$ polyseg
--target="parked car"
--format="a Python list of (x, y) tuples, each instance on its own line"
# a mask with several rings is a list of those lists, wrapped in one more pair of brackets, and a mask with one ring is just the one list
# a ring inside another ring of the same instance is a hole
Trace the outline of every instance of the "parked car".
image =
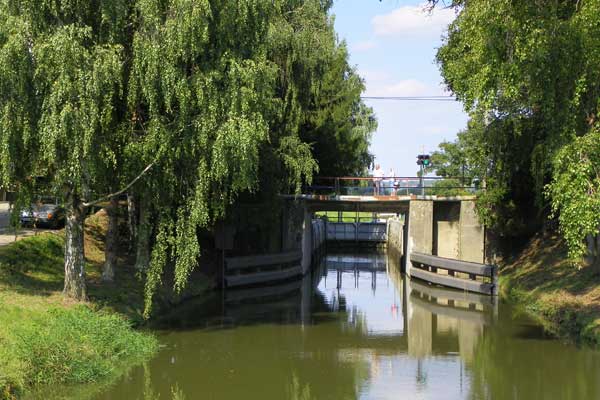
[(65, 222), (65, 211), (63, 207), (44, 198), (40, 203), (31, 205), (31, 209), (22, 211), (20, 219), (21, 225), (26, 226), (30, 226), (43, 227), (58, 228), (63, 226)]

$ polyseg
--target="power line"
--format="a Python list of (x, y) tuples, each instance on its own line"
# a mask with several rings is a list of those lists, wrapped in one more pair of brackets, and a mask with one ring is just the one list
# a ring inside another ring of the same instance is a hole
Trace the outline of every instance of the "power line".
[(453, 96), (361, 96), (361, 99), (368, 100), (383, 100), (404, 101), (456, 101), (456, 98)]

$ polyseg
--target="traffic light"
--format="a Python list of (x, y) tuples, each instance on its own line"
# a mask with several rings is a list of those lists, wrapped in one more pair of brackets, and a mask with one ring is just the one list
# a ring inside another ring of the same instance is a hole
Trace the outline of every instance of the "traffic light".
[(421, 165), (425, 167), (427, 167), (431, 165), (431, 159), (429, 154), (419, 154), (417, 157), (417, 165)]

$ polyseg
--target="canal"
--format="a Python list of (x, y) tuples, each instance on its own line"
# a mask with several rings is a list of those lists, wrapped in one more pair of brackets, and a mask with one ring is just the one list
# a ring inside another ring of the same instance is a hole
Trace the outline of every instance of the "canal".
[(275, 287), (232, 291), (201, 302), (189, 302), (155, 326), (163, 348), (154, 359), (129, 371), (112, 385), (91, 391), (89, 398), (108, 400), (153, 399), (302, 399), (600, 399), (600, 353), (553, 339), (538, 325), (508, 304), (493, 304), (489, 298), (442, 289), (407, 279), (399, 273), (398, 266), (382, 253), (346, 254), (327, 254), (305, 279)]

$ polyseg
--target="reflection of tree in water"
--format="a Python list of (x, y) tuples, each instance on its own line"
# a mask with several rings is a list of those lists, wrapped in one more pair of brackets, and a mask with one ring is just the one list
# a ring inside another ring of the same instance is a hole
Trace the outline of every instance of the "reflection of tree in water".
[(310, 391), (310, 384), (306, 384), (304, 385), (300, 384), (297, 374), (294, 372), (292, 375), (292, 381), (290, 385), (288, 390), (287, 397), (290, 400), (310, 400), (312, 399)]
[(505, 320), (498, 323), (495, 329), (488, 332), (481, 339), (476, 349), (472, 363), (466, 363), (472, 378), (470, 398), (474, 400), (483, 399), (540, 399), (549, 400), (558, 399), (575, 400), (600, 398), (600, 382), (598, 378), (600, 369), (600, 353), (584, 348), (577, 349), (572, 346), (567, 346), (555, 340), (543, 340), (539, 338), (539, 332), (528, 332), (522, 325), (519, 330), (514, 330), (515, 322), (508, 321), (509, 316), (505, 316)]
[(171, 390), (172, 400), (186, 400), (186, 397), (183, 391), (179, 388), (178, 384), (175, 385), (175, 386), (171, 388)]
[[(174, 316), (168, 320), (181, 330), (167, 334), (161, 338), (165, 348), (149, 363), (147, 369), (140, 368), (103, 394), (102, 399), (139, 399), (154, 400), (158, 395), (162, 399), (173, 398), (172, 388), (177, 387), (177, 393), (205, 398), (226, 399), (248, 398), (273, 399), (321, 399), (356, 399), (369, 376), (369, 363), (353, 347), (363, 344), (354, 339), (343, 343), (339, 339), (344, 336), (361, 337), (362, 319), (356, 310), (347, 312), (345, 299), (337, 303), (337, 312), (333, 312), (331, 302), (319, 290), (308, 290), (304, 287), (287, 294), (259, 300), (247, 299), (234, 303), (227, 303), (223, 310), (230, 323), (222, 326), (200, 311), (201, 317), (195, 322), (193, 309), (189, 308), (181, 316), (187, 323), (178, 324)], [(309, 296), (309, 315), (302, 311), (307, 305), (305, 295)], [(348, 324), (354, 318), (356, 323)]]

